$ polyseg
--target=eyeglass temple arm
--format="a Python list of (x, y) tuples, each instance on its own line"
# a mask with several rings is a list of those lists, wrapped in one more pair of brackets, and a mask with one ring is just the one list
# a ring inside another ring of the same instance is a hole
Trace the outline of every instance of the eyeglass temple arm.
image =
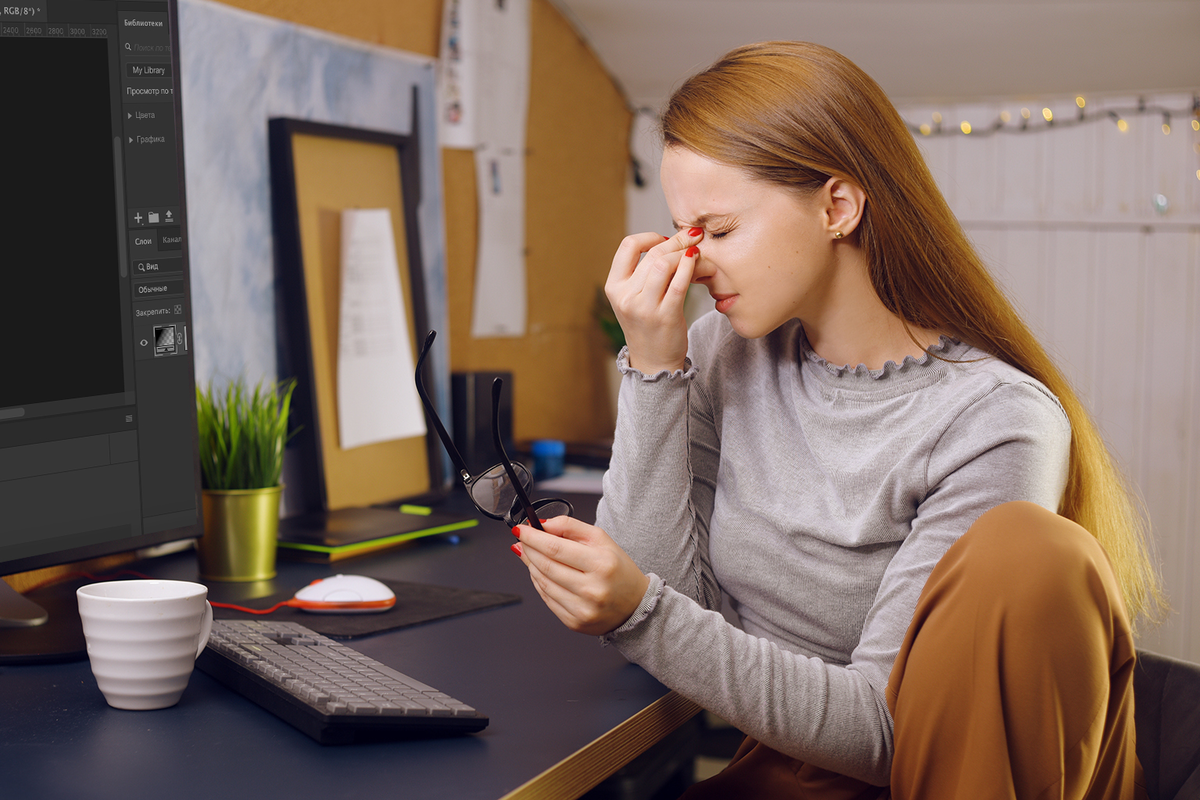
[(525, 491), (506, 452), (500, 435), (499, 420), (499, 403), (503, 382), (501, 378), (495, 378), (492, 385), (492, 400), (493, 420), (492, 429), (495, 447), (500, 456), (502, 464), (525, 512), (528, 524), (539, 530), (544, 530), (528, 495)]
[(431, 330), (427, 335), (416, 365), (415, 380), (417, 390), (429, 418), (436, 430), (449, 456), (463, 481), (469, 480), (470, 474), (464, 460), (441, 421), (425, 389), (422, 378), (423, 365), (436, 336), (436, 331)]

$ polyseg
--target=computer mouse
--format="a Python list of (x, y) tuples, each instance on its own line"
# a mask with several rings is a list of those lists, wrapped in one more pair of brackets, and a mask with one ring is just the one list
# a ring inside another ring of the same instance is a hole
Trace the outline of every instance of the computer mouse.
[(339, 574), (315, 581), (298, 591), (288, 605), (315, 613), (376, 613), (385, 611), (395, 606), (395, 595), (389, 587), (380, 581), (364, 576)]

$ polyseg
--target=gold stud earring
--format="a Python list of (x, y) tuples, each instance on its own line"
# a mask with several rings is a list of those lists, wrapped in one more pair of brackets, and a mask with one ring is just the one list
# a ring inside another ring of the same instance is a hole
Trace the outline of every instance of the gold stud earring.
[(844, 235), (842, 231), (836, 231), (834, 234), (834, 238), (837, 239), (842, 239)]

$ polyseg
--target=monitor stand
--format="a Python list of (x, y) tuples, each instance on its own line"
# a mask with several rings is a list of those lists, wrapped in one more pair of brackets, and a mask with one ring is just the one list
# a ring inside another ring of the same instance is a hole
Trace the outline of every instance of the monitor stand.
[(69, 580), (32, 590), (26, 595), (20, 594), (4, 581), (0, 579), (0, 665), (65, 662), (86, 659), (86, 649), (75, 593), (80, 582)]

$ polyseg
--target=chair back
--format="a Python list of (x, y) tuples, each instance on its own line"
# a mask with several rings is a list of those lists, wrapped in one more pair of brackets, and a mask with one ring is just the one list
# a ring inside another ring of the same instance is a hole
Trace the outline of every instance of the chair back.
[(1145, 774), (1149, 800), (1197, 800), (1200, 796), (1200, 665), (1144, 651), (1138, 651), (1138, 661), (1134, 675), (1135, 719), (1137, 738), (1137, 754)]

